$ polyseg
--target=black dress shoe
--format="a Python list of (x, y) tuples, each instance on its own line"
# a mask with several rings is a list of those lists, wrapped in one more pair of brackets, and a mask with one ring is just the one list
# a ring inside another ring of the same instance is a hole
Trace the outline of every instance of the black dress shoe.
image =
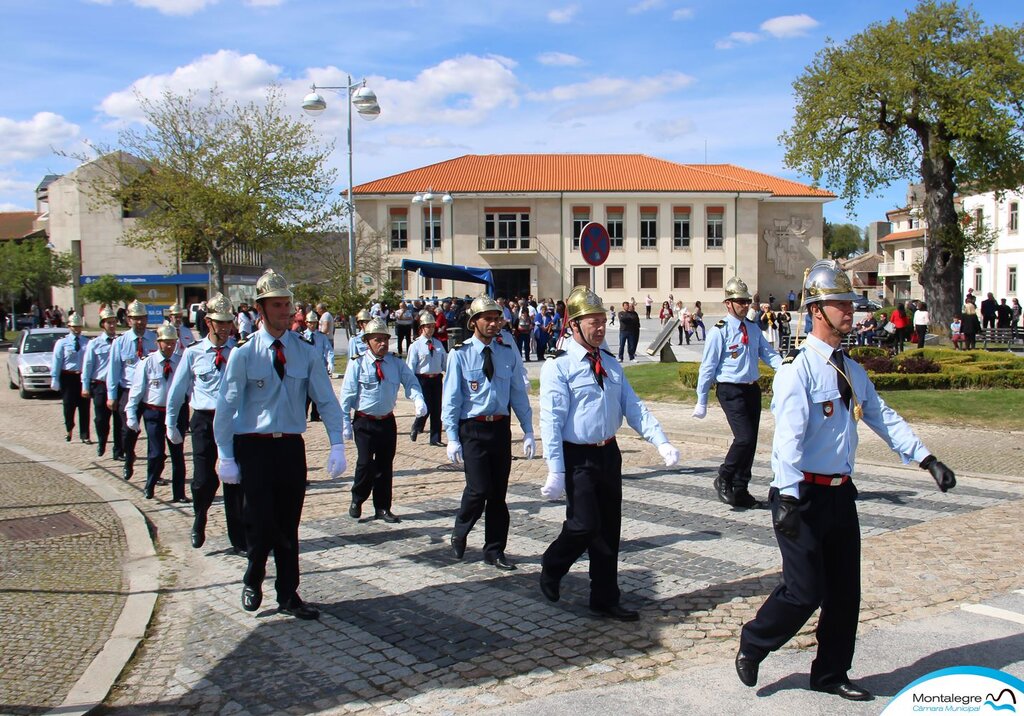
[(248, 553), (247, 549), (238, 547), (233, 547), (231, 551), (234, 555), (239, 556), (244, 558), (248, 558)]
[(459, 560), (463, 559), (466, 548), (466, 539), (457, 537), (452, 535), (450, 539), (451, 551), (454, 557)]
[(763, 506), (762, 503), (753, 497), (745, 487), (734, 491), (733, 496), (734, 501), (733, 503), (734, 507), (744, 509), (759, 509)]
[(351, 518), (358, 519), (361, 515), (361, 504), (355, 500), (353, 500), (350, 505), (348, 513)]
[(592, 615), (603, 618), (607, 618), (627, 622), (639, 621), (639, 612), (626, 609), (617, 604), (612, 606), (600, 607), (591, 606), (590, 611)]
[(493, 558), (484, 558), (485, 563), (498, 569), (504, 571), (511, 571), (517, 569), (516, 565), (503, 554)]
[(97, 445), (97, 457), (101, 457), (105, 454), (106, 448), (105, 444), (101, 443)]
[(314, 620), (318, 619), (320, 614), (318, 609), (306, 604), (296, 596), (285, 605), (279, 605), (279, 612), (285, 614), (304, 620)]
[(737, 653), (735, 659), (735, 666), (737, 674), (740, 680), (745, 686), (752, 687), (757, 683), (760, 660), (754, 658), (747, 655), (740, 649)]
[(375, 518), (392, 524), (399, 523), (402, 521), (389, 510), (376, 510)]
[(242, 593), (242, 607), (247, 611), (255, 611), (261, 606), (263, 594), (260, 588), (256, 587), (244, 586)]
[(165, 479), (159, 477), (156, 481), (156, 485), (159, 486), (166, 486), (170, 483)]
[(133, 475), (133, 464), (125, 460), (125, 464), (123, 465), (122, 472), (123, 479), (127, 481), (131, 479)]
[(91, 438), (87, 436), (85, 437), (81, 437), (80, 439), (81, 443), (88, 445), (92, 444)]
[(560, 580), (549, 575), (542, 569), (540, 577), (540, 588), (544, 596), (551, 602), (557, 602), (560, 598)]
[(734, 501), (732, 485), (723, 481), (721, 477), (716, 477), (713, 482), (714, 488), (720, 501), (731, 506), (735, 504)]
[(144, 493), (145, 499), (150, 500), (154, 498), (154, 490), (148, 487), (144, 489)]
[(125, 460), (124, 454), (120, 453), (114, 453), (112, 456), (112, 460), (121, 462)]
[(446, 444), (440, 441), (432, 441), (429, 443), (431, 446), (438, 447), (446, 447)]
[(71, 432), (68, 432), (65, 438), (66, 442), (71, 442), (72, 438), (72, 436)]
[(172, 503), (181, 504), (191, 504), (192, 500), (190, 498), (182, 496), (184, 497), (179, 497), (172, 500)]
[(419, 432), (414, 426), (410, 431), (410, 440), (414, 442), (416, 442)]
[(823, 685), (811, 685), (811, 690), (820, 692), (833, 694), (839, 696), (844, 699), (854, 701), (869, 701), (875, 698), (869, 691), (847, 680), (833, 684)]
[(197, 549), (202, 547), (205, 542), (205, 532), (204, 528), (194, 526), (191, 532), (191, 543), (192, 547)]

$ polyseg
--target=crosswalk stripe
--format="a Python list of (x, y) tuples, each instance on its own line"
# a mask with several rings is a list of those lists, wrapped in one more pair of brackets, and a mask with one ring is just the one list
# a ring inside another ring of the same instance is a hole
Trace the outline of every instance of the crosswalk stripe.
[(963, 604), (960, 608), (964, 611), (991, 617), (1020, 624), (1024, 624), (1024, 615), (1016, 612), (982, 604)]

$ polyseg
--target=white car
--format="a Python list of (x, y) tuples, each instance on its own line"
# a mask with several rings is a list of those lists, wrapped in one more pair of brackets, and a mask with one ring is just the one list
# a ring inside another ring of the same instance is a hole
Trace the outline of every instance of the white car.
[(8, 352), (8, 366), (9, 388), (18, 389), (22, 398), (30, 398), (32, 393), (51, 391), (51, 370), (54, 346), (57, 341), (70, 332), (67, 328), (38, 328), (25, 330), (12, 345)]

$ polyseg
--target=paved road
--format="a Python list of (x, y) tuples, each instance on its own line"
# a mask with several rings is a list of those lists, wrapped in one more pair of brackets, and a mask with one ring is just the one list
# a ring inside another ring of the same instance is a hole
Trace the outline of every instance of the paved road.
[[(518, 572), (501, 574), (480, 562), (480, 533), (472, 533), (465, 562), (450, 560), (444, 548), (462, 485), (462, 474), (447, 467), (443, 450), (399, 438), (395, 508), (403, 523), (356, 522), (345, 515), (351, 480), (328, 481), (323, 473), (328, 443), (316, 424), (307, 435), (311, 480), (302, 529), (302, 595), (325, 612), (319, 622), (298, 622), (266, 608), (252, 616), (238, 604), (243, 561), (228, 554), (221, 512), (215, 512), (205, 548), (194, 551), (187, 542), (191, 516), (159, 495), (153, 502), (141, 499), (141, 483), (117, 479), (118, 463), (96, 457), (87, 446), (45, 440), (60, 431), (59, 404), (53, 400), (22, 401), (6, 391), (0, 395), (0, 441), (30, 446), (102, 482), (144, 511), (161, 557), (160, 598), (146, 639), (106, 700), (108, 713), (347, 713), (355, 711), (461, 713), (488, 707), (585, 708), (594, 694), (620, 699), (626, 713), (655, 708), (658, 693), (696, 711), (827, 709), (835, 703), (799, 690), (814, 636), (807, 630), (788, 651), (768, 661), (760, 690), (744, 690), (729, 677), (737, 631), (776, 583), (779, 561), (767, 511), (736, 512), (714, 500), (709, 482), (722, 452), (724, 421), (719, 414), (699, 423), (676, 405), (652, 406), (685, 457), (680, 468), (664, 469), (654, 448), (622, 432), (625, 473), (621, 582), (627, 601), (643, 612), (639, 624), (626, 625), (595, 620), (586, 613), (586, 563), (578, 564), (565, 581), (564, 600), (553, 606), (536, 589), (539, 555), (559, 529), (564, 506), (539, 499), (538, 488), (546, 471), (542, 460), (514, 462), (509, 501), (513, 516), (509, 554), (521, 563)], [(1024, 586), (1016, 569), (1020, 548), (1017, 528), (1024, 485), (1009, 472), (1004, 480), (964, 478), (954, 493), (939, 494), (926, 473), (890, 462), (862, 466), (857, 480), (864, 540), (864, 642), (855, 667), (857, 676), (896, 675), (869, 683), (884, 694), (899, 678), (922, 675), (925, 665), (965, 663), (943, 635), (951, 630), (925, 628), (917, 650), (875, 654), (871, 636), (949, 617), (962, 603), (998, 599)], [(994, 452), (935, 426), (933, 445), (956, 468), (958, 459), (996, 468), (1001, 464), (972, 456)], [(11, 628), (41, 649), (48, 643), (49, 616), (29, 608)], [(757, 491), (768, 483), (769, 470), (764, 451), (755, 466)], [(399, 426), (409, 426), (412, 406), (399, 401)], [(20, 697), (21, 704), (53, 705), (40, 694)], [(963, 646), (992, 640), (979, 631), (977, 640), (962, 635)], [(0, 472), (0, 490), (14, 478)], [(31, 598), (12, 591), (8, 599)]]

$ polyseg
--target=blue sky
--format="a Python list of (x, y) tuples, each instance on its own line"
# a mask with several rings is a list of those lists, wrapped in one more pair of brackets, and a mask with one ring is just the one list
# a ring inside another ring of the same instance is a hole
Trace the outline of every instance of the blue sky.
[[(119, 129), (140, 119), (135, 94), (154, 97), (164, 89), (206, 91), (216, 83), (230, 98), (258, 99), (270, 83), (281, 85), (296, 112), (310, 84), (343, 85), (346, 73), (369, 80), (383, 111), (374, 123), (354, 119), (356, 184), (464, 154), (524, 152), (635, 152), (686, 163), (725, 162), (801, 181), (810, 180), (785, 169), (777, 139), (792, 119), (792, 83), (829, 37), (840, 43), (872, 23), (903, 15), (913, 2), (867, 0), (837, 3), (639, 0), (590, 2), (361, 0), (0, 0), (0, 178), (0, 210), (33, 209), (34, 188), (46, 173), (65, 173), (74, 167), (54, 150), (82, 152), (87, 143), (112, 145)], [(899, 183), (879, 197), (859, 201), (855, 217), (848, 217), (840, 199), (825, 206), (826, 217), (835, 222), (853, 220), (862, 226), (902, 203), (906, 184)], [(344, 119), (342, 99), (328, 94), (329, 109), (313, 121), (324, 136), (338, 138), (334, 161), (344, 163)], [(986, 0), (973, 5), (987, 23), (1019, 22), (1011, 3)]]

